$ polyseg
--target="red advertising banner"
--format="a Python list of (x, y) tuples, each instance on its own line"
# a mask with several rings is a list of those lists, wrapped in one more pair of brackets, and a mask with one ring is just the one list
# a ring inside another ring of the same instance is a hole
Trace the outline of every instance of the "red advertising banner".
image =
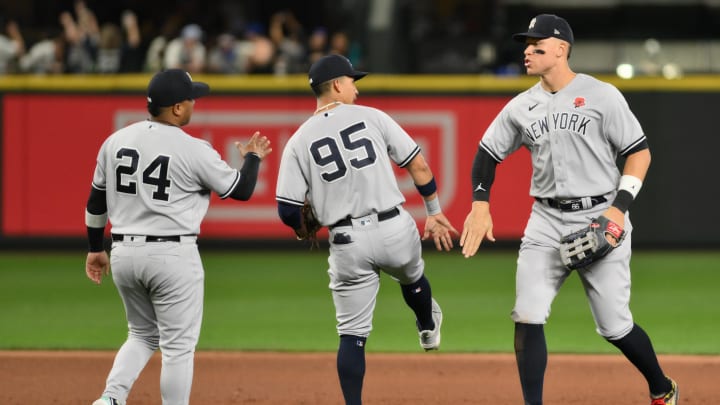
[[(2, 171), (2, 235), (7, 236), (81, 236), (85, 234), (84, 212), (98, 149), (108, 135), (127, 124), (148, 118), (143, 97), (120, 95), (53, 95), (13, 94), (3, 96)], [(293, 233), (278, 220), (275, 198), (275, 183), (283, 146), (294, 131), (315, 109), (313, 97), (273, 96), (210, 96), (197, 101), (191, 124), (185, 127), (186, 132), (209, 141), (232, 166), (239, 167), (233, 142), (246, 140), (257, 129), (272, 140), (274, 151), (263, 163), (255, 193), (249, 202), (221, 200), (214, 195), (202, 228), (203, 236), (237, 238), (290, 238)], [(396, 119), (418, 142), (436, 177), (443, 211), (460, 231), (471, 204), (470, 171), (478, 143), (485, 129), (507, 101), (508, 97), (468, 96), (440, 97), (382, 96), (361, 96), (358, 103), (382, 109)], [(501, 239), (516, 239), (521, 236), (532, 202), (528, 195), (530, 170), (527, 152), (523, 151), (513, 155), (499, 166), (491, 199), (495, 236)], [(421, 228), (424, 223), (424, 207), (411, 179), (403, 169), (397, 169), (398, 184), (408, 200), (405, 206), (417, 219)]]

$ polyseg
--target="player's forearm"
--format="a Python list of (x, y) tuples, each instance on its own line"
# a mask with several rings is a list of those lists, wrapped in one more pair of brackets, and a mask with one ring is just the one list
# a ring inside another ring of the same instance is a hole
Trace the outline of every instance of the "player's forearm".
[(429, 166), (424, 158), (422, 154), (418, 153), (410, 162), (406, 167), (409, 173), (413, 180), (414, 184), (418, 186), (422, 186), (428, 184), (433, 178), (433, 174)]
[(238, 200), (246, 201), (249, 200), (253, 193), (255, 188), (259, 171), (260, 159), (255, 153), (247, 153), (245, 156), (245, 161), (240, 171), (241, 175), (240, 180), (232, 192), (228, 197)]
[(481, 146), (479, 146), (473, 163), (471, 176), (473, 191), (473, 201), (489, 201), (490, 191), (492, 185), (494, 181), (497, 163), (487, 151)]
[(437, 185), (431, 170), (429, 166), (422, 155), (418, 154), (406, 167), (409, 172), (418, 191), (423, 198), (427, 216), (437, 215), (442, 213), (437, 190)]
[(649, 149), (644, 149), (627, 156), (623, 169), (623, 175), (628, 175), (633, 176), (643, 181), (645, 178), (651, 162), (651, 155)]
[(98, 252), (103, 251), (103, 242), (104, 232), (107, 221), (107, 211), (106, 192), (92, 186), (86, 207), (85, 221), (87, 229), (87, 233), (89, 248), (89, 252)]
[(617, 209), (623, 214), (628, 211), (631, 204), (637, 196), (640, 190), (651, 161), (650, 150), (646, 148), (628, 155), (623, 170), (623, 174), (618, 185), (618, 191), (614, 200), (611, 205)]

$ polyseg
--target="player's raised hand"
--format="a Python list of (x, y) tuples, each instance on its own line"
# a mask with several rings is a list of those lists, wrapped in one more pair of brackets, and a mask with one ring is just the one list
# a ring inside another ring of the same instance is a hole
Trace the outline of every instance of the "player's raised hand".
[(462, 246), (462, 253), (467, 258), (474, 256), (483, 240), (485, 238), (493, 242), (495, 241), (492, 230), (493, 228), (492, 220), (489, 209), (489, 203), (484, 201), (473, 202), (471, 211), (466, 218), (462, 234), (460, 240), (460, 246)]
[(453, 246), (452, 236), (453, 234), (457, 237), (459, 233), (452, 225), (442, 212), (435, 215), (428, 215), (426, 221), (422, 240), (425, 240), (432, 236), (437, 250), (440, 251), (444, 250), (449, 252)]
[(103, 275), (108, 275), (110, 270), (108, 254), (104, 251), (99, 252), (88, 252), (86, 260), (86, 274), (88, 278), (97, 284), (101, 284)]
[(243, 158), (248, 153), (253, 153), (257, 155), (261, 160), (266, 156), (272, 152), (272, 148), (270, 146), (270, 140), (265, 136), (261, 136), (259, 131), (256, 131), (247, 143), (248, 144), (243, 144), (239, 142), (235, 142), (235, 145)]

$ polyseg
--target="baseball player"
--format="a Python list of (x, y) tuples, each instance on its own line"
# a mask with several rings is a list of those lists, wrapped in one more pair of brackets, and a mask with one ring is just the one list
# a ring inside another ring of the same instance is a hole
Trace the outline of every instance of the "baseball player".
[[(86, 263), (86, 275), (98, 285), (112, 263), (112, 276), (125, 308), (129, 331), (127, 340), (118, 351), (101, 398), (92, 405), (124, 404), (135, 380), (158, 347), (162, 353), (161, 392), (163, 405), (188, 404), (192, 384), (194, 353), (201, 327), (204, 289), (204, 272), (196, 242), (202, 219), (207, 211), (212, 190), (222, 198), (248, 200), (253, 193), (261, 160), (272, 151), (268, 139), (256, 132), (246, 145), (235, 143), (244, 162), (240, 171), (230, 167), (208, 142), (192, 137), (180, 128), (190, 121), (196, 99), (209, 94), (208, 84), (193, 81), (186, 71), (173, 69), (157, 73), (150, 82), (147, 91), (149, 120), (134, 123), (117, 131), (105, 140), (99, 151), (86, 211), (86, 220), (89, 248)], [(111, 261), (103, 248), (103, 235), (108, 218), (112, 224), (112, 248)]]
[(421, 240), (415, 221), (402, 206), (405, 200), (399, 189), (392, 168), (393, 163), (408, 170), (425, 202), (427, 214), (423, 239), (432, 238), (438, 250), (450, 250), (453, 245), (451, 234), (457, 232), (442, 212), (434, 177), (417, 144), (389, 115), (377, 109), (354, 104), (358, 94), (355, 82), (368, 74), (355, 70), (346, 57), (332, 54), (319, 59), (309, 70), (310, 85), (317, 98), (317, 108), (290, 138), (283, 151), (276, 191), (279, 215), (284, 223), (300, 233), (304, 225), (301, 215), (301, 208), (306, 200), (313, 206), (319, 222), (329, 228), (330, 251), (328, 260), (331, 291), (336, 311), (337, 329), (340, 339), (337, 355), (337, 371), (346, 405), (360, 404), (365, 368), (365, 345), (372, 328), (372, 320), (382, 270), (398, 281), (405, 301), (415, 314), (421, 348), (434, 351), (440, 346), (442, 314), (440, 307), (432, 297), (431, 286), (424, 274), (424, 262), (421, 255)]
[[(464, 257), (474, 256), (484, 238), (494, 242), (489, 197), (497, 165), (522, 146), (530, 151), (533, 170), (530, 193), (535, 199), (520, 247), (516, 278), (516, 301), (511, 315), (515, 325), (515, 353), (525, 404), (542, 404), (543, 382), (547, 359), (547, 350), (543, 326), (549, 317), (552, 301), (571, 272), (562, 262), (559, 251), (561, 237), (589, 223), (592, 218), (605, 217), (625, 230), (627, 235), (623, 243), (592, 265), (578, 270), (595, 320), (597, 332), (621, 351), (647, 380), (652, 405), (677, 405), (678, 385), (665, 375), (659, 364), (649, 337), (634, 321), (629, 307), (630, 291), (631, 226), (628, 209), (640, 189), (650, 163), (650, 153), (645, 135), (623, 96), (615, 87), (587, 75), (573, 72), (568, 63), (574, 39), (570, 26), (564, 19), (554, 15), (542, 14), (532, 19), (527, 32), (516, 34), (512, 38), (526, 44), (524, 62), (528, 74), (541, 78), (537, 84), (512, 99), (488, 127), (480, 142), (472, 169), (473, 202), (471, 211), (465, 221), (460, 243)], [(617, 154), (626, 158), (621, 175), (616, 164)]]

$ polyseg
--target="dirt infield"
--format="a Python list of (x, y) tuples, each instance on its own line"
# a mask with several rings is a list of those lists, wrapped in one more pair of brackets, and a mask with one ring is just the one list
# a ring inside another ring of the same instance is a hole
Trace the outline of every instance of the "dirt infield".
[[(367, 370), (363, 402), (368, 405), (439, 404), (522, 404), (513, 354), (454, 354), (432, 353), (406, 354), (371, 354), (367, 355)], [(193, 405), (212, 404), (342, 404), (341, 395), (337, 381), (334, 354), (215, 352), (198, 352), (191, 401)], [(71, 404), (89, 405), (102, 391), (106, 375), (112, 363), (114, 352), (44, 352), (0, 351), (0, 405)], [(615, 355), (581, 356), (551, 354), (546, 377), (545, 404), (648, 404), (646, 386), (642, 378), (623, 357)], [(720, 357), (688, 356), (660, 356), (665, 371), (680, 383), (682, 405), (717, 405), (720, 401)], [(159, 387), (160, 355), (156, 354), (136, 382), (128, 401), (130, 405), (160, 404)]]

